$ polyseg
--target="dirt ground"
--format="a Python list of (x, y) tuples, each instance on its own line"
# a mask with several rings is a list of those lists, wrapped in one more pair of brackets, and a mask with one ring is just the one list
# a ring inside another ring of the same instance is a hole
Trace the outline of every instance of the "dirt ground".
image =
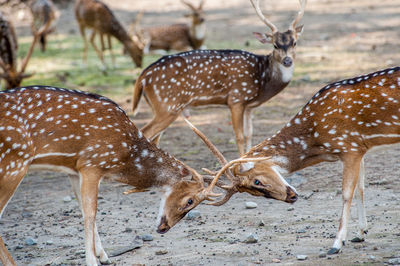
[[(105, 180), (101, 186), (97, 222), (104, 246), (111, 252), (140, 242), (140, 248), (111, 258), (116, 265), (266, 265), (278, 263), (282, 265), (352, 265), (369, 264), (384, 265), (400, 263), (400, 146), (366, 155), (366, 205), (369, 230), (366, 242), (354, 244), (348, 241), (340, 254), (326, 257), (326, 251), (331, 247), (337, 230), (341, 207), (341, 167), (339, 163), (322, 164), (302, 170), (290, 178), (300, 194), (299, 200), (292, 205), (245, 194), (236, 195), (227, 203), (220, 207), (201, 205), (196, 208), (202, 215), (194, 219), (184, 219), (165, 235), (156, 234), (155, 225), (161, 194), (157, 190), (125, 196), (121, 193), (128, 188)], [(316, 91), (328, 82), (374, 71), (398, 64), (400, 57), (400, 0), (395, 0), (309, 0), (304, 18), (305, 30), (299, 42), (296, 63), (301, 69), (296, 69), (293, 81), (282, 93), (254, 111), (254, 144), (258, 143), (278, 130), (297, 112)], [(84, 265), (84, 238), (82, 217), (66, 176), (52, 173), (32, 173), (26, 177), (6, 209), (0, 222), (0, 233), (18, 265)], [(205, 3), (209, 43), (232, 42), (244, 43), (251, 39), (251, 32), (265, 30), (247, 0), (209, 1)], [(199, 171), (203, 167), (216, 169), (218, 165), (207, 149), (179, 118), (163, 135), (160, 146)], [(107, 2), (126, 26), (141, 9), (145, 10), (143, 25), (186, 21), (180, 18), (185, 11), (178, 0), (153, 1), (132, 1), (108, 0)], [(238, 157), (228, 110), (222, 107), (193, 109), (191, 120), (213, 141), (229, 160)], [(261, 1), (266, 14), (281, 30), (288, 26), (298, 7), (296, 0)], [(58, 33), (78, 34), (70, 5), (62, 7)], [(147, 104), (142, 104), (139, 114), (132, 119), (141, 128), (152, 116)], [(347, 239), (353, 238), (357, 231), (357, 211), (353, 205)], [(26, 21), (15, 18), (20, 32), (26, 30)], [(248, 234), (255, 234), (258, 238), (257, 243), (245, 243)], [(125, 99), (114, 99), (130, 113), (130, 106)], [(141, 242), (135, 239), (147, 234), (153, 235), (154, 240)], [(247, 201), (257, 202), (258, 207), (254, 209), (244, 208)], [(31, 246), (25, 242), (31, 237), (38, 242)], [(252, 51), (265, 54), (271, 47)], [(297, 255), (307, 255), (307, 260), (298, 260)]]

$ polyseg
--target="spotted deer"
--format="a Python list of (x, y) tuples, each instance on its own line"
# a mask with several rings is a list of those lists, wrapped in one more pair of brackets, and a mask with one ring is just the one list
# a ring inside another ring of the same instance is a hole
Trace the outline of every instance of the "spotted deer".
[[(121, 42), (137, 67), (142, 67), (143, 51), (143, 44), (132, 39), (124, 28), (117, 19), (110, 9), (103, 2), (96, 0), (75, 0), (75, 17), (76, 17), (81, 35), (84, 41), (83, 60), (87, 63), (87, 53), (88, 43), (86, 37), (86, 28), (93, 29), (89, 39), (91, 44), (99, 57), (104, 67), (106, 67), (104, 61), (103, 50), (105, 49), (104, 42), (104, 35), (107, 39), (113, 62), (115, 65), (115, 60), (112, 51), (111, 36)], [(100, 37), (102, 46), (100, 50), (95, 43), (95, 37), (97, 33)]]
[(44, 25), (34, 34), (33, 39), (26, 55), (21, 64), (20, 70), (18, 72), (18, 64), (17, 60), (18, 44), (17, 37), (15, 33), (15, 30), (11, 22), (0, 12), (0, 68), (3, 72), (0, 72), (0, 79), (5, 79), (5, 88), (8, 89), (12, 88), (17, 87), (21, 84), (22, 80), (29, 77), (33, 75), (32, 73), (25, 73), (26, 68), (34, 49), (34, 47), (41, 33), (45, 32), (49, 25), (47, 24)]
[(47, 35), (55, 30), (55, 23), (59, 15), (59, 13), (57, 9), (51, 0), (33, 0), (29, 5), (32, 15), (33, 19), (31, 25), (32, 31), (34, 35), (43, 25), (50, 24), (47, 30), (41, 34), (40, 33), (39, 40), (40, 46), (42, 52), (45, 52), (47, 43)]
[[(41, 86), (36, 86), (8, 90), (0, 92), (0, 166), (0, 217), (15, 191), (28, 170), (41, 170), (60, 171), (68, 174), (77, 200), (83, 214), (85, 234), (86, 264), (97, 265), (97, 255), (102, 263), (111, 263), (102, 246), (95, 221), (96, 217), (98, 190), (101, 179), (107, 179), (123, 183), (135, 187), (126, 193), (145, 191), (149, 187), (161, 187), (165, 192), (160, 207), (157, 231), (164, 234), (192, 209), (205, 200), (211, 201), (218, 195), (212, 191), (217, 181), (205, 188), (203, 177), (191, 168), (157, 147), (145, 138), (119, 106), (105, 97), (75, 90)], [(1, 238), (0, 236), (0, 259), (3, 265), (16, 265)], [(276, 183), (272, 189), (283, 193), (274, 195), (274, 199), (285, 200), (287, 192), (285, 183)], [(246, 159), (243, 161), (252, 161), (261, 159)]]
[[(240, 159), (270, 158), (262, 161), (245, 163), (247, 171), (260, 169), (267, 179), (276, 178), (322, 162), (331, 162), (340, 160), (343, 164), (342, 189), (342, 196), (343, 204), (338, 232), (332, 248), (327, 252), (334, 255), (340, 251), (345, 242), (351, 205), (354, 193), (358, 210), (359, 236), (353, 239), (352, 242), (364, 242), (367, 231), (367, 223), (364, 202), (364, 155), (370, 150), (382, 145), (387, 145), (400, 142), (400, 66), (387, 69), (329, 84), (316, 93), (300, 111), (277, 133), (251, 149)], [(237, 181), (238, 184), (252, 181), (255, 186), (266, 186), (270, 185), (262, 179), (254, 179), (249, 173), (244, 172), (239, 175), (242, 179)], [(226, 193), (228, 200), (238, 186), (234, 184), (230, 188), (231, 193)], [(240, 170), (237, 165), (233, 164), (233, 172)], [(228, 163), (220, 172), (229, 168)], [(218, 201), (213, 203), (218, 205)]]
[(157, 143), (161, 134), (179, 115), (185, 108), (213, 104), (228, 105), (231, 111), (233, 128), (235, 132), (237, 145), (240, 154), (244, 154), (251, 146), (252, 126), (251, 111), (255, 108), (271, 98), (284, 89), (290, 81), (293, 73), (296, 43), (303, 29), (303, 26), (296, 26), (304, 14), (305, 0), (301, 1), (301, 9), (287, 32), (279, 32), (276, 27), (263, 16), (260, 10), (258, 1), (251, 1), (260, 19), (272, 30), (272, 34), (255, 33), (256, 38), (263, 43), (270, 43), (274, 44), (274, 50), (269, 55), (256, 55), (246, 51), (234, 50), (196, 50), (163, 57), (145, 69), (137, 79), (133, 93), (133, 111), (137, 108), (141, 96), (144, 90), (146, 99), (153, 111), (154, 116), (152, 120), (142, 128), (145, 136), (152, 139)]
[(148, 53), (152, 50), (166, 50), (164, 51), (174, 50), (178, 51), (203, 48), (206, 35), (206, 28), (204, 12), (203, 10), (204, 0), (201, 0), (198, 7), (196, 7), (191, 3), (182, 0), (181, 2), (187, 6), (192, 11), (185, 16), (191, 19), (190, 24), (177, 24), (158, 26), (148, 27), (143, 29), (139, 27), (139, 21), (136, 21), (134, 26), (132, 35), (137, 37), (144, 45), (144, 53)]

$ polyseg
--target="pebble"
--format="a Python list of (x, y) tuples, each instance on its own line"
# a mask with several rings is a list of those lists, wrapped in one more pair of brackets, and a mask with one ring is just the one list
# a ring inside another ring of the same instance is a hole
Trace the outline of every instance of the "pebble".
[(35, 245), (37, 244), (37, 240), (33, 238), (29, 237), (25, 239), (25, 244), (29, 246)]
[(54, 242), (51, 240), (47, 240), (46, 243), (48, 245), (53, 245)]
[(325, 258), (327, 255), (327, 253), (323, 251), (321, 251), (318, 256), (320, 258)]
[(166, 250), (159, 250), (155, 252), (155, 255), (164, 255), (168, 253), (168, 251)]
[(265, 224), (263, 220), (261, 220), (258, 225), (259, 226), (261, 227), (266, 225)]
[(244, 242), (245, 243), (250, 244), (259, 242), (258, 241), (258, 236), (254, 233), (252, 233), (248, 235)]
[(400, 258), (392, 258), (394, 259), (389, 259), (388, 262), (390, 265), (400, 265)]
[(66, 196), (63, 198), (63, 202), (67, 203), (72, 201), (72, 200), (71, 196)]
[(252, 209), (257, 208), (258, 204), (257, 206), (257, 203), (253, 202), (247, 202), (245, 203), (246, 209)]
[(296, 256), (297, 260), (305, 260), (309, 257), (306, 255), (298, 255)]
[(141, 236), (141, 239), (144, 241), (153, 241), (153, 236), (150, 234), (145, 234)]
[(279, 263), (282, 261), (280, 259), (274, 258), (272, 260), (273, 263)]
[(201, 215), (200, 211), (196, 210), (191, 210), (191, 212), (190, 210), (186, 216), (186, 219), (191, 220), (192, 220), (201, 216)]

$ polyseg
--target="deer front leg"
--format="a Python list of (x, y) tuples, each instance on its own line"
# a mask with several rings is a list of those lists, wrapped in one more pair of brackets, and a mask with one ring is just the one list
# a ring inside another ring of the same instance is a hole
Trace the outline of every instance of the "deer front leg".
[(252, 125), (252, 110), (251, 108), (247, 108), (245, 111), (244, 118), (244, 140), (245, 152), (247, 152), (251, 149), (252, 145), (253, 123)]
[(86, 37), (85, 29), (83, 25), (79, 25), (80, 32), (84, 42), (83, 56), (82, 59), (84, 64), (87, 64), (87, 55), (88, 43)]
[(339, 228), (337, 235), (332, 248), (328, 252), (329, 255), (336, 254), (339, 252), (343, 245), (344, 245), (347, 233), (347, 227), (350, 213), (350, 209), (356, 185), (357, 185), (361, 165), (362, 155), (357, 155), (349, 155), (342, 158), (343, 164), (342, 194), (342, 198), (343, 202), (342, 211)]
[(97, 46), (95, 42), (96, 31), (94, 30), (93, 30), (91, 35), (90, 38), (90, 42), (97, 54), (102, 63), (104, 68), (106, 68), (106, 66), (104, 60), (103, 53)]
[[(96, 221), (95, 224), (94, 230), (95, 236), (95, 252), (97, 257), (99, 257), (101, 264), (111, 264), (111, 260), (108, 257), (102, 246), (100, 237), (98, 233)], [(83, 212), (82, 204), (82, 200), (80, 188), (80, 181), (79, 176), (76, 176), (70, 175), (69, 178), (71, 185), (81, 211)]]
[(100, 180), (96, 174), (95, 174), (88, 171), (81, 173), (80, 187), (83, 213), (85, 234), (86, 265), (98, 265), (97, 260), (95, 254), (95, 233), (96, 227), (95, 223), (97, 207), (98, 188)]
[(241, 105), (231, 105), (230, 108), (232, 116), (232, 124), (235, 134), (236, 138), (236, 142), (238, 147), (239, 152), (241, 156), (245, 153), (244, 144), (243, 124), (244, 122), (244, 107)]
[(359, 235), (351, 240), (351, 242), (361, 242), (365, 241), (365, 235), (366, 235), (368, 231), (367, 226), (366, 214), (364, 202), (364, 179), (365, 175), (364, 166), (364, 160), (362, 160), (360, 166), (360, 172), (358, 182), (357, 184), (355, 197), (357, 205), (358, 212), (359, 230)]

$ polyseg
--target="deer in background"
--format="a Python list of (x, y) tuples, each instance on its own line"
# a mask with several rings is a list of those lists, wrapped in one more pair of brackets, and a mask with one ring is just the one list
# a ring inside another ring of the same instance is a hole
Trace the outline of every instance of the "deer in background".
[(287, 32), (280, 32), (261, 12), (258, 1), (251, 1), (260, 19), (271, 29), (273, 33), (255, 33), (256, 38), (263, 43), (273, 43), (274, 49), (269, 55), (256, 55), (249, 52), (237, 50), (196, 50), (163, 57), (145, 69), (137, 79), (133, 93), (133, 111), (137, 108), (141, 96), (144, 90), (146, 99), (153, 111), (154, 116), (152, 120), (142, 128), (144, 135), (158, 143), (161, 134), (179, 115), (186, 108), (193, 106), (198, 106), (214, 104), (228, 105), (232, 115), (232, 124), (235, 132), (237, 145), (241, 155), (251, 147), (252, 125), (251, 111), (280, 92), (289, 84), (293, 73), (296, 43), (303, 29), (303, 26), (296, 26), (304, 14), (306, 0), (301, 1), (301, 8)]
[[(335, 254), (340, 251), (345, 242), (352, 200), (355, 195), (358, 210), (359, 234), (352, 242), (364, 242), (367, 231), (367, 223), (364, 202), (364, 155), (376, 146), (400, 143), (400, 66), (380, 71), (333, 83), (326, 86), (316, 93), (300, 111), (276, 134), (254, 147), (239, 159), (270, 158), (262, 161), (250, 162), (239, 165), (232, 163), (233, 167), (232, 171), (237, 177), (231, 177), (233, 184), (227, 188), (226, 197), (221, 201), (221, 205), (235, 193), (241, 183), (248, 183), (253, 182), (254, 186), (268, 187), (270, 183), (260, 178), (254, 179), (253, 171), (259, 169), (265, 179), (279, 178), (283, 175), (323, 162), (332, 162), (340, 160), (343, 164), (342, 189), (342, 196), (343, 204), (338, 232), (332, 247), (327, 254)], [(219, 175), (229, 169), (230, 165), (226, 164), (220, 171)], [(219, 201), (213, 204), (220, 205)]]
[[(112, 12), (103, 2), (96, 0), (75, 0), (75, 14), (84, 43), (83, 60), (87, 63), (87, 51), (88, 45), (85, 30), (87, 28), (93, 29), (89, 40), (105, 68), (105, 65), (103, 53), (104, 47), (104, 36), (107, 38), (109, 47), (113, 62), (115, 65), (115, 60), (112, 51), (111, 37), (114, 37), (121, 42), (137, 67), (142, 67), (143, 49), (143, 44), (131, 38)], [(95, 42), (95, 38), (96, 34), (99, 34), (101, 42), (102, 48), (98, 48)]]
[[(219, 177), (209, 186), (205, 187), (203, 177), (193, 169), (158, 148), (147, 140), (118, 105), (105, 97), (80, 91), (52, 87), (36, 86), (9, 90), (0, 92), (0, 155), (0, 218), (9, 201), (28, 170), (40, 170), (61, 171), (69, 174), (72, 187), (83, 214), (85, 233), (86, 265), (97, 265), (97, 255), (102, 263), (111, 263), (102, 246), (95, 221), (96, 217), (99, 182), (104, 178), (134, 186), (128, 193), (145, 191), (148, 187), (162, 187), (165, 193), (160, 206), (157, 231), (164, 234), (192, 209), (205, 200), (211, 200), (220, 194), (214, 194), (213, 189)], [(3, 265), (16, 265), (1, 238), (0, 236), (0, 259)], [(281, 193), (273, 195), (275, 199), (286, 200), (288, 191), (285, 183), (281, 182), (270, 188)], [(264, 160), (264, 158), (246, 159), (244, 161)], [(190, 197), (190, 192), (196, 192), (196, 197)]]
[(36, 34), (37, 32), (43, 25), (50, 24), (47, 30), (41, 34), (40, 33), (39, 40), (40, 46), (43, 53), (46, 49), (47, 39), (47, 35), (55, 30), (55, 23), (59, 15), (58, 11), (51, 0), (34, 0), (29, 5), (32, 14), (33, 20), (31, 26), (33, 34)]
[(8, 89), (17, 87), (21, 84), (22, 80), (29, 77), (33, 75), (32, 73), (25, 73), (26, 68), (34, 49), (34, 47), (40, 35), (47, 30), (50, 24), (48, 23), (42, 26), (38, 31), (34, 33), (33, 39), (26, 55), (21, 64), (20, 71), (18, 71), (17, 55), (18, 47), (18, 43), (14, 28), (10, 21), (7, 20), (4, 15), (0, 11), (0, 68), (3, 72), (0, 72), (0, 79), (5, 79), (5, 88)]
[(201, 0), (198, 7), (186, 1), (182, 0), (180, 1), (187, 6), (192, 11), (185, 16), (191, 19), (190, 24), (177, 24), (162, 26), (155, 26), (142, 29), (138, 25), (140, 19), (137, 19), (133, 26), (133, 32), (132, 36), (136, 36), (144, 45), (144, 53), (149, 53), (150, 50), (163, 50), (167, 51), (172, 50), (183, 51), (181, 50), (199, 49), (203, 47), (206, 35), (206, 29), (205, 18), (203, 8), (204, 4), (204, 0)]

